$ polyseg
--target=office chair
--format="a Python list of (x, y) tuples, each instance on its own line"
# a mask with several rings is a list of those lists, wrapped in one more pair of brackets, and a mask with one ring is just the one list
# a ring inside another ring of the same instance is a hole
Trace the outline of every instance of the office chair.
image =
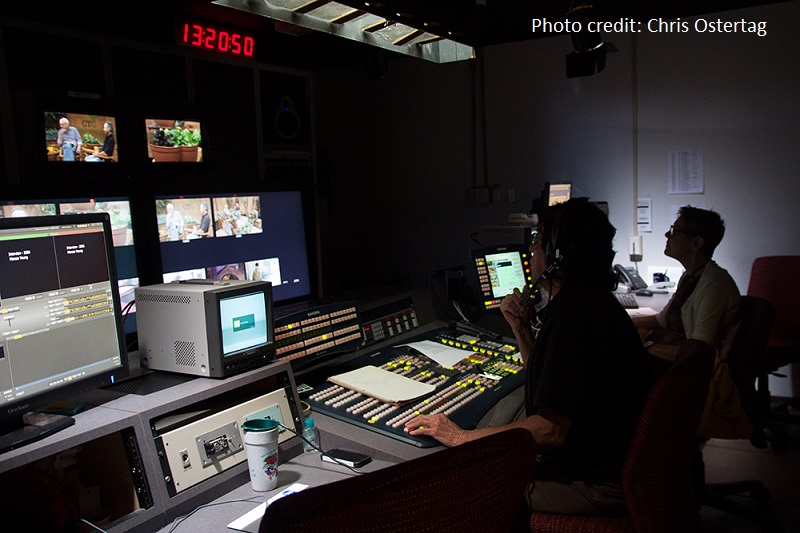
[(648, 395), (623, 467), (622, 484), (628, 513), (625, 517), (572, 516), (533, 512), (530, 523), (531, 531), (552, 533), (611, 532), (661, 532), (665, 533), (698, 531), (700, 526), (693, 484), (692, 460), (697, 449), (697, 433), (706, 400), (713, 371), (713, 356), (710, 352), (693, 354), (664, 371), (657, 379)]
[[(741, 305), (741, 323), (735, 337), (728, 361), (731, 371), (731, 375), (740, 397), (742, 406), (753, 426), (754, 436), (761, 430), (759, 423), (760, 417), (756, 400), (757, 393), (755, 383), (763, 364), (763, 359), (776, 314), (775, 307), (765, 299), (753, 296), (742, 296)], [(770, 493), (759, 480), (746, 480), (709, 484), (704, 482), (704, 471), (703, 454), (698, 447), (698, 459), (697, 470), (701, 504), (758, 523), (767, 531), (779, 531), (780, 528), (766, 509), (770, 499)], [(726, 497), (750, 492), (756, 503), (755, 508), (739, 504)], [(750, 437), (751, 443), (757, 447), (765, 447), (757, 437)], [(715, 435), (713, 433), (706, 436), (712, 438), (730, 438), (726, 435)]]
[(333, 483), (311, 488), (276, 501), (268, 507), (260, 525), (260, 532), (305, 533), (316, 531), (328, 533), (387, 532), (445, 532), (462, 533), (466, 531), (505, 532), (511, 529), (522, 501), (525, 488), (532, 475), (537, 449), (533, 436), (525, 429), (515, 428), (373, 472)]
[(777, 313), (757, 380), (758, 386), (757, 404), (761, 417), (759, 426), (767, 430), (766, 437), (775, 451), (786, 451), (787, 435), (779, 423), (800, 423), (800, 417), (789, 415), (786, 403), (773, 409), (769, 387), (769, 374), (781, 375), (776, 373), (778, 369), (791, 363), (800, 362), (800, 276), (800, 256), (767, 256), (756, 258), (753, 262), (747, 294), (760, 297), (770, 302), (775, 306)]

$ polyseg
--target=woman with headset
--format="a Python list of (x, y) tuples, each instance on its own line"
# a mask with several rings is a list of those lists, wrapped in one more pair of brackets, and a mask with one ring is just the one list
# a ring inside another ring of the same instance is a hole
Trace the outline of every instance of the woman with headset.
[(533, 276), (537, 277), (540, 300), (532, 310), (518, 290), (504, 299), (501, 309), (518, 342), (526, 373), (525, 418), (503, 426), (463, 430), (443, 415), (419, 416), (407, 422), (406, 429), (413, 435), (429, 435), (448, 447), (515, 427), (523, 427), (532, 433), (539, 446), (536, 470), (525, 497), (530, 511), (590, 515), (623, 513), (625, 508), (621, 485), (622, 465), (630, 444), (638, 417), (652, 381), (641, 340), (629, 317), (612, 293), (616, 283), (612, 270), (614, 228), (601, 210), (584, 199), (573, 199), (546, 209), (541, 215), (539, 230), (531, 246)]

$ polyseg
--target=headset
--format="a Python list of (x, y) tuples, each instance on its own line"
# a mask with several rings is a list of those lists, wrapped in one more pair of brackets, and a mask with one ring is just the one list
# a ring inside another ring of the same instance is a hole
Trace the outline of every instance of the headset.
[(559, 276), (564, 260), (559, 239), (561, 220), (567, 208), (567, 206), (557, 208), (552, 224), (547, 242), (542, 245), (545, 256), (546, 269), (539, 277), (533, 285), (525, 291), (519, 301), (520, 305), (526, 306), (532, 303), (537, 312), (546, 306), (549, 301), (549, 294), (545, 299), (542, 295), (540, 287), (543, 280), (551, 279)]

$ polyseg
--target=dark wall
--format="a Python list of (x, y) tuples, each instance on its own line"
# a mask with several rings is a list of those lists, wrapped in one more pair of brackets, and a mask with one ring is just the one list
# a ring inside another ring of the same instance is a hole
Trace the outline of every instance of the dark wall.
[[(157, 194), (184, 194), (298, 188), (308, 192), (307, 215), (312, 250), (316, 248), (314, 174), (311, 164), (312, 138), (307, 88), (309, 76), (305, 71), (271, 70), (271, 66), (258, 62), (234, 61), (177, 47), (160, 46), (46, 26), (34, 26), (0, 18), (0, 54), (7, 73), (0, 102), (0, 200), (14, 199), (15, 195), (33, 197), (126, 195), (132, 198), (137, 235), (153, 232), (152, 197)], [(44, 136), (45, 110), (115, 116), (118, 163), (70, 163), (47, 161)], [(145, 118), (197, 119), (202, 125), (203, 163), (150, 163)], [(143, 284), (157, 282), (158, 252), (155, 241), (148, 250), (145, 238), (137, 242)], [(289, 102), (290, 111), (279, 108)]]

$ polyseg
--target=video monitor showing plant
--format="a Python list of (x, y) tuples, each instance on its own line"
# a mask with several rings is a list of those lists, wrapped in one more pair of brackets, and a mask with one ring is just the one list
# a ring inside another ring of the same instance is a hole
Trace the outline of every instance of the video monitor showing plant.
[(259, 233), (263, 231), (262, 227), (260, 197), (256, 195), (252, 196), (218, 197), (213, 198), (214, 218), (214, 224), (218, 237), (233, 236), (240, 236)]
[(47, 160), (53, 162), (82, 162), (115, 163), (119, 161), (118, 153), (119, 149), (116, 133), (116, 120), (114, 116), (72, 113), (66, 112), (55, 111), (44, 112), (45, 144)]
[(191, 163), (199, 163), (203, 161), (201, 123), (196, 121), (169, 119), (145, 118), (145, 125), (148, 142), (148, 160), (154, 163), (170, 162)]

